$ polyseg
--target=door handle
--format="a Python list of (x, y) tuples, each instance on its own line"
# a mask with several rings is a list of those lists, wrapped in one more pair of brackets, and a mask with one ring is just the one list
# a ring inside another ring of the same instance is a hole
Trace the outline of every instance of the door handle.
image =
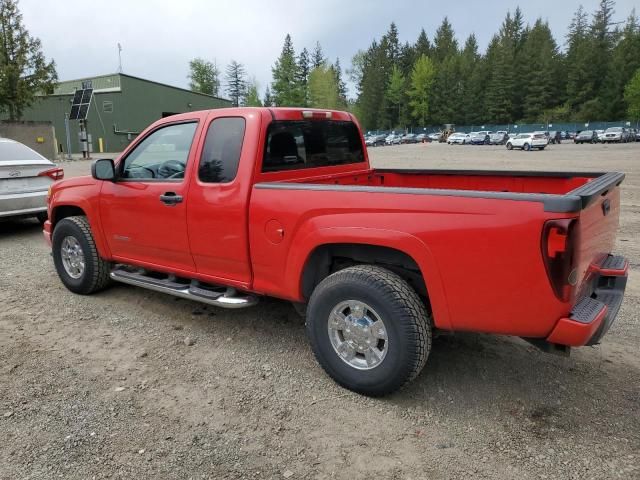
[(174, 192), (167, 192), (161, 195), (160, 196), (160, 201), (166, 205), (169, 206), (174, 206), (183, 201), (183, 196), (179, 195)]

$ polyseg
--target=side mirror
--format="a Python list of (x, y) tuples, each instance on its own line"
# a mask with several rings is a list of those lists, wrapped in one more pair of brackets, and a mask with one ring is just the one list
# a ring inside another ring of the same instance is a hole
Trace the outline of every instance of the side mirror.
[(115, 169), (115, 165), (112, 159), (98, 159), (92, 164), (91, 171), (92, 175), (94, 179), (100, 180), (111, 181), (115, 181), (116, 177)]

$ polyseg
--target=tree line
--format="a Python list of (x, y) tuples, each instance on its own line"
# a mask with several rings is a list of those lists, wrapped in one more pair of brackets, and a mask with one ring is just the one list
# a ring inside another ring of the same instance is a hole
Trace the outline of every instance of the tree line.
[(282, 50), (272, 69), (273, 82), (265, 88), (264, 97), (260, 97), (258, 83), (253, 79), (249, 79), (243, 64), (232, 60), (224, 72), (224, 85), (221, 79), (222, 73), (214, 62), (199, 58), (191, 60), (189, 64), (190, 89), (215, 96), (225, 93), (235, 106), (300, 106), (324, 108), (343, 109), (348, 108), (347, 91), (339, 58), (332, 65), (325, 56), (319, 42), (316, 43), (314, 50), (310, 52), (305, 48), (297, 55), (291, 37), (287, 33)]
[(450, 123), (463, 124), (568, 121), (621, 120), (629, 115), (636, 119), (638, 106), (632, 87), (634, 74), (640, 78), (640, 27), (634, 10), (622, 25), (614, 21), (614, 0), (601, 0), (596, 11), (589, 15), (581, 5), (574, 14), (566, 36), (565, 49), (561, 50), (547, 22), (539, 18), (533, 24), (526, 25), (520, 8), (506, 14), (498, 32), (492, 37), (484, 53), (480, 53), (476, 37), (472, 33), (460, 46), (452, 25), (445, 16), (431, 42), (423, 29), (414, 43), (400, 43), (396, 26), (393, 22), (386, 33), (378, 40), (373, 41), (367, 50), (358, 52), (353, 58), (350, 72), (357, 89), (354, 111), (367, 129)]
[[(546, 21), (539, 18), (527, 25), (519, 7), (508, 13), (482, 53), (474, 34), (469, 35), (460, 45), (451, 22), (445, 17), (431, 40), (423, 28), (414, 43), (400, 43), (397, 26), (393, 23), (381, 38), (373, 40), (368, 48), (355, 53), (347, 73), (355, 87), (355, 98), (349, 99), (339, 59), (329, 64), (319, 43), (311, 55), (305, 47), (296, 55), (290, 35), (286, 35), (282, 50), (272, 69), (272, 81), (261, 100), (255, 81), (247, 81), (243, 66), (233, 61), (226, 71), (226, 92), (235, 105), (302, 106), (325, 108), (346, 108), (356, 114), (366, 129), (387, 129), (407, 126), (451, 123), (462, 124), (568, 121), (621, 120), (639, 110), (633, 94), (632, 79), (640, 67), (640, 26), (634, 9), (623, 23), (614, 21), (615, 0), (600, 0), (597, 10), (588, 14), (581, 5), (573, 15), (561, 49)], [(216, 80), (206, 85), (207, 93), (219, 94), (220, 82)], [(214, 65), (209, 63), (210, 77), (217, 79), (219, 74)], [(201, 84), (193, 82), (194, 70), (192, 61), (192, 88), (199, 89)]]

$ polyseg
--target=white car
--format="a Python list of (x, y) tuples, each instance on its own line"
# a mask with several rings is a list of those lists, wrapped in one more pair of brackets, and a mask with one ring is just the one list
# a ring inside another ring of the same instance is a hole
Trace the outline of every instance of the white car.
[(0, 219), (11, 217), (37, 217), (42, 224), (47, 218), (47, 208), (46, 199), (49, 187), (54, 181), (62, 179), (64, 175), (63, 170), (24, 144), (10, 139), (0, 138)]
[(527, 151), (536, 148), (542, 150), (548, 145), (548, 139), (544, 133), (533, 133), (523, 133), (509, 139), (506, 144), (506, 149), (511, 150), (517, 148)]
[(387, 136), (385, 141), (386, 145), (398, 145), (401, 143), (402, 135), (396, 134), (391, 134)]
[(471, 136), (468, 134), (463, 133), (459, 132), (460, 133), (452, 133), (447, 139), (447, 143), (451, 145), (452, 144), (460, 144), (464, 145), (472, 143), (471, 142)]

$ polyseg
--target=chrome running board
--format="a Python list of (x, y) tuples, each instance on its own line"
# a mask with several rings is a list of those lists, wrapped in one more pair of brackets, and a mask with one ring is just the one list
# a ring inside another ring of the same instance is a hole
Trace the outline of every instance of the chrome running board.
[(181, 282), (175, 276), (167, 275), (162, 278), (157, 278), (144, 269), (134, 269), (124, 266), (119, 266), (110, 271), (110, 276), (113, 280), (123, 283), (148, 289), (155, 291), (228, 309), (237, 309), (255, 306), (259, 301), (257, 296), (246, 293), (239, 293), (235, 288), (203, 284), (194, 279), (187, 283)]

